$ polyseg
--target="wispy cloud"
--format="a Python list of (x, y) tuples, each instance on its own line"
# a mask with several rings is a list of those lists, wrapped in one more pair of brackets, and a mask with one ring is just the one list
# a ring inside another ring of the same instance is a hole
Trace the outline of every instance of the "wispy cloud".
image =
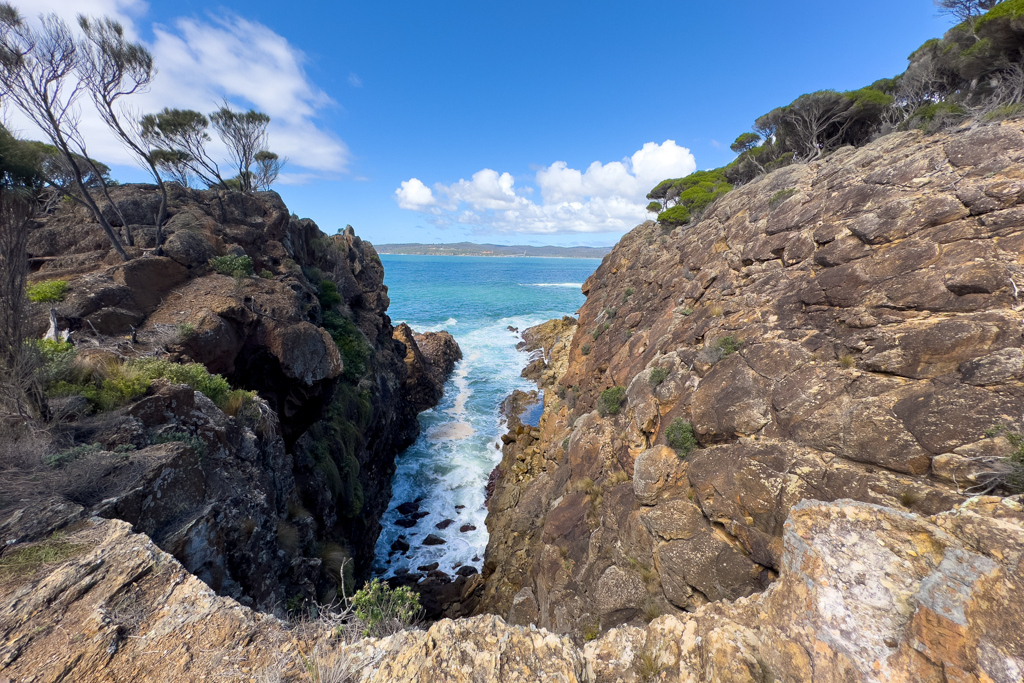
[(672, 177), (681, 177), (693, 172), (696, 166), (692, 153), (671, 139), (659, 144), (650, 142), (626, 159), (603, 164), (595, 161), (584, 171), (570, 168), (567, 163), (559, 161), (537, 170), (533, 180), (540, 192), (542, 202), (538, 203), (528, 197), (533, 187), (516, 188), (512, 174), (485, 168), (473, 174), (470, 180), (462, 179), (450, 185), (437, 183), (431, 189), (416, 177), (404, 182), (393, 194), (400, 207), (430, 215), (429, 220), (437, 226), (461, 224), (485, 233), (529, 233), (540, 234), (625, 232), (646, 218), (646, 193), (661, 180)]
[(348, 82), (352, 87), (361, 88), (363, 85), (361, 78), (357, 74), (350, 72), (348, 78)]
[[(351, 156), (346, 144), (318, 122), (319, 113), (335, 103), (304, 74), (305, 54), (269, 28), (228, 12), (199, 18), (180, 18), (167, 25), (152, 25), (154, 39), (150, 46), (158, 72), (150, 91), (133, 99), (130, 106), (140, 111), (156, 111), (164, 107), (188, 108), (209, 112), (225, 100), (239, 109), (255, 108), (271, 115), (270, 140), (272, 151), (289, 158), (290, 166), (321, 174), (346, 171)], [(78, 13), (119, 18), (131, 35), (138, 35), (138, 24), (144, 21), (147, 4), (138, 0), (14, 0), (20, 11), (27, 16), (53, 12), (72, 24)], [(131, 163), (131, 158), (103, 126), (87, 101), (82, 102), (82, 127), (93, 155), (111, 163)], [(35, 131), (14, 112), (11, 123), (30, 136)]]

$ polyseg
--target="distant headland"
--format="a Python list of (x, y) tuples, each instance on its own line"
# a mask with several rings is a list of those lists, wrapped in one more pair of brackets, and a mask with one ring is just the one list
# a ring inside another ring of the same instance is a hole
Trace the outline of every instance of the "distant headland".
[(611, 251), (611, 247), (571, 247), (481, 244), (466, 242), (442, 244), (419, 244), (413, 243), (391, 244), (374, 244), (375, 249), (381, 254), (414, 255), (476, 256), (505, 257), (544, 257), (567, 258), (602, 258)]

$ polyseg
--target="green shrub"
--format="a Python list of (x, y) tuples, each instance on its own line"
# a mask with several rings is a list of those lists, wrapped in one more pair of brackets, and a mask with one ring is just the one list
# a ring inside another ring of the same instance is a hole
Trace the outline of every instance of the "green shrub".
[(739, 350), (743, 343), (730, 335), (719, 338), (714, 344), (723, 351), (723, 356), (727, 356)]
[(581, 353), (584, 357), (585, 356), (589, 355), (591, 351), (591, 346), (587, 344), (583, 344), (581, 347)]
[(631, 287), (627, 287), (623, 295), (623, 302), (625, 302), (634, 294), (635, 290)]
[(660, 367), (654, 367), (649, 374), (649, 382), (651, 387), (654, 388), (660, 385), (668, 376), (669, 372), (666, 368)]
[(655, 201), (651, 201), (648, 205), (646, 209), (649, 212), (659, 214), (662, 210), (662, 203)]
[(414, 623), (421, 610), (418, 594), (405, 585), (394, 589), (378, 579), (374, 579), (365, 584), (363, 588), (356, 592), (352, 599), (352, 603), (356, 616), (364, 627), (363, 635), (369, 637), (382, 637), (407, 628)]
[(274, 274), (270, 270), (266, 269), (262, 269), (259, 274), (260, 277), (264, 279), (274, 279)]
[(334, 311), (327, 310), (323, 316), (323, 326), (332, 337), (342, 356), (344, 367), (344, 376), (351, 381), (357, 381), (366, 374), (372, 350), (362, 333), (351, 320)]
[(248, 256), (226, 255), (209, 259), (209, 265), (219, 274), (237, 277), (249, 276), (254, 274), (254, 269), (252, 259)]
[(132, 361), (128, 364), (138, 369), (148, 380), (165, 379), (175, 384), (186, 384), (196, 391), (200, 391), (220, 407), (225, 405), (232, 391), (229, 383), (220, 374), (212, 374), (201, 364), (195, 363), (181, 364), (173, 363), (169, 361), (151, 358), (146, 358)]
[(692, 450), (697, 447), (698, 443), (691, 423), (676, 417), (665, 431), (665, 436), (668, 446), (674, 449), (681, 458), (687, 457)]
[(618, 413), (626, 396), (626, 388), (619, 386), (614, 386), (603, 391), (600, 395), (598, 403), (599, 412), (606, 415), (614, 415)]
[(324, 279), (319, 282), (319, 293), (318, 297), (320, 301), (322, 308), (326, 310), (330, 309), (342, 302), (342, 298), (338, 293), (336, 284), (333, 281)]
[(30, 301), (37, 302), (59, 302), (64, 300), (68, 289), (68, 282), (61, 280), (53, 280), (38, 283), (31, 285), (27, 289), (27, 295)]
[(689, 210), (684, 205), (676, 205), (658, 214), (657, 221), (667, 225), (682, 225), (690, 222), (691, 218)]

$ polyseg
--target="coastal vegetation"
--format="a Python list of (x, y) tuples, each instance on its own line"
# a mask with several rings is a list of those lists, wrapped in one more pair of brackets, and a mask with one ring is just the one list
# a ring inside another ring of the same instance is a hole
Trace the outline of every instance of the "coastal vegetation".
[[(932, 134), (969, 121), (994, 122), (1020, 115), (1024, 109), (1024, 0), (939, 0), (938, 7), (958, 21), (942, 38), (930, 39), (909, 55), (907, 70), (891, 78), (883, 78), (857, 90), (841, 91), (827, 89), (808, 93), (755, 119), (751, 131), (741, 133), (730, 146), (738, 157), (725, 167), (692, 173), (684, 178), (663, 180), (648, 193), (648, 210), (657, 214), (657, 220), (668, 228), (691, 223), (718, 197), (771, 171), (793, 163), (806, 163), (820, 159), (845, 146), (861, 146), (890, 132), (917, 129)], [(774, 207), (796, 192), (792, 188), (776, 192), (769, 204)]]

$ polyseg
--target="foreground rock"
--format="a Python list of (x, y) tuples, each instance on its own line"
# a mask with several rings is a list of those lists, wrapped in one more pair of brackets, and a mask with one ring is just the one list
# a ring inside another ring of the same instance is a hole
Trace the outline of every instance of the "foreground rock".
[(767, 591), (752, 597), (705, 606), (694, 613), (659, 617), (644, 627), (620, 626), (581, 647), (570, 638), (541, 629), (512, 626), (492, 615), (436, 623), (426, 631), (408, 631), (386, 638), (340, 643), (318, 629), (290, 630), (274, 617), (256, 613), (216, 594), (124, 522), (91, 518), (67, 528), (61, 539), (63, 558), (16, 575), (4, 564), (0, 581), (0, 676), (13, 680), (94, 682), (152, 680), (174, 683), (224, 679), (237, 681), (308, 680), (303, 660), (349, 673), (363, 683), (410, 683), (423, 681), (520, 683), (543, 681), (603, 683), (657, 681), (685, 683), (824, 682), (1019, 681), (1024, 670), (1024, 645), (1017, 627), (1023, 614), (1018, 598), (1024, 588), (1024, 511), (1016, 499), (982, 498), (927, 519), (912, 513), (851, 501), (799, 503), (786, 523), (779, 577)]
[(782, 570), (784, 519), (799, 501), (852, 499), (930, 515), (949, 509), (970, 494), (989, 489), (987, 477), (1014, 448), (1000, 432), (1021, 433), (1024, 396), (1021, 284), (1024, 280), (1024, 134), (1018, 121), (942, 135), (894, 133), (859, 149), (843, 148), (822, 161), (780, 169), (721, 198), (695, 224), (669, 231), (649, 221), (625, 236), (582, 288), (587, 297), (571, 345), (555, 343), (557, 320), (535, 335), (552, 340), (526, 370), (544, 389), (545, 412), (536, 429), (514, 425), (505, 442), (489, 505), (484, 597), (478, 610), (576, 635), (646, 622), (655, 614), (683, 615), (711, 601), (734, 600), (765, 590)]

